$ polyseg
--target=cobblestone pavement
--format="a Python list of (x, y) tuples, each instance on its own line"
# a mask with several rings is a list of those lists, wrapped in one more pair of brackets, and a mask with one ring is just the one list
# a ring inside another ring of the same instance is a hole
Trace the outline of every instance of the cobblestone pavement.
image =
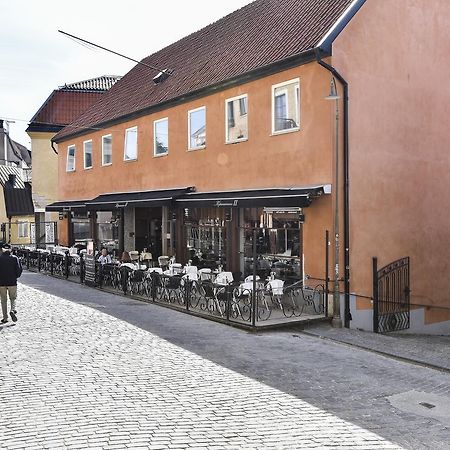
[[(23, 282), (40, 290), (21, 285), (19, 291), (19, 323), (0, 328), (0, 394), (3, 400), (0, 415), (0, 448), (30, 448), (184, 448), (235, 449), (327, 448), (372, 449), (377, 448), (450, 449), (450, 424), (447, 416), (440, 413), (436, 398), (450, 398), (450, 380), (448, 374), (391, 360), (375, 354), (292, 332), (249, 333), (153, 305), (135, 301), (40, 275), (26, 273)], [(432, 416), (425, 407), (414, 405), (416, 390), (422, 402), (430, 395), (436, 407)], [(392, 397), (404, 393), (406, 400)]]
[(348, 344), (359, 346), (371, 350), (392, 355), (399, 358), (408, 359), (417, 363), (436, 367), (450, 373), (450, 336), (428, 335), (420, 335), (408, 334), (400, 332), (385, 334), (377, 334), (360, 330), (341, 328), (333, 328), (328, 324), (316, 324), (307, 328), (306, 333)]

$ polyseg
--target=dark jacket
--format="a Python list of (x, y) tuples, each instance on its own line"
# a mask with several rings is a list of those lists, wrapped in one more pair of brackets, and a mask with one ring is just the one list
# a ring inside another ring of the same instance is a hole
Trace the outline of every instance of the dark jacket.
[(8, 252), (3, 252), (5, 253), (0, 254), (0, 286), (13, 286), (17, 285), (17, 278), (21, 277), (22, 272), (22, 268), (21, 264), (19, 260), (16, 256), (12, 255)]

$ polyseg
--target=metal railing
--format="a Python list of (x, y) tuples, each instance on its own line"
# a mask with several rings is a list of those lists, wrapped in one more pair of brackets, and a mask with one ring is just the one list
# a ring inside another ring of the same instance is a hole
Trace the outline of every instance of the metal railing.
[[(192, 280), (185, 275), (167, 275), (148, 270), (136, 270), (111, 264), (102, 265), (97, 262), (95, 266), (95, 274), (91, 274), (93, 285), (106, 291), (129, 295), (136, 298), (223, 322), (253, 328), (269, 325), (279, 325), (309, 318), (325, 317), (326, 298), (324, 285), (306, 286), (301, 282), (279, 287), (258, 280), (250, 285), (238, 280), (226, 285), (214, 283), (212, 279)], [(16, 249), (16, 253), (25, 268), (47, 274), (59, 278), (84, 283), (86, 267), (83, 255), (71, 255), (68, 251), (64, 253), (50, 252), (40, 250)]]

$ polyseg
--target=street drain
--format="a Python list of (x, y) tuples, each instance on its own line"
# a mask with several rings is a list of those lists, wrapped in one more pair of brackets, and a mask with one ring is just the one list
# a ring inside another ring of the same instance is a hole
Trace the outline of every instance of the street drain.
[(420, 405), (426, 408), (431, 409), (436, 407), (437, 406), (426, 402), (419, 402), (419, 406)]

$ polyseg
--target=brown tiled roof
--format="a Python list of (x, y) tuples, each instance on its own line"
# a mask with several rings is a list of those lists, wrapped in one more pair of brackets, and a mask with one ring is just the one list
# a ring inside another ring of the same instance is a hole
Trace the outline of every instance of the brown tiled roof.
[(139, 63), (107, 92), (94, 106), (90, 108), (72, 124), (76, 129), (71, 126), (60, 131), (54, 140), (59, 140), (70, 135), (88, 132), (87, 128), (108, 123), (145, 110), (158, 105), (228, 81), (303, 53), (315, 47), (351, 4), (353, 0), (257, 0), (212, 24), (178, 41), (142, 60), (144, 63), (160, 68), (173, 70), (173, 74), (166, 80), (159, 84), (154, 84), (152, 79), (157, 73)]
[(31, 120), (30, 125), (27, 131), (38, 131), (47, 128), (52, 128), (56, 131), (71, 123), (92, 105), (117, 81), (122, 77), (119, 76), (102, 76), (96, 78), (69, 84), (60, 87), (51, 94)]

